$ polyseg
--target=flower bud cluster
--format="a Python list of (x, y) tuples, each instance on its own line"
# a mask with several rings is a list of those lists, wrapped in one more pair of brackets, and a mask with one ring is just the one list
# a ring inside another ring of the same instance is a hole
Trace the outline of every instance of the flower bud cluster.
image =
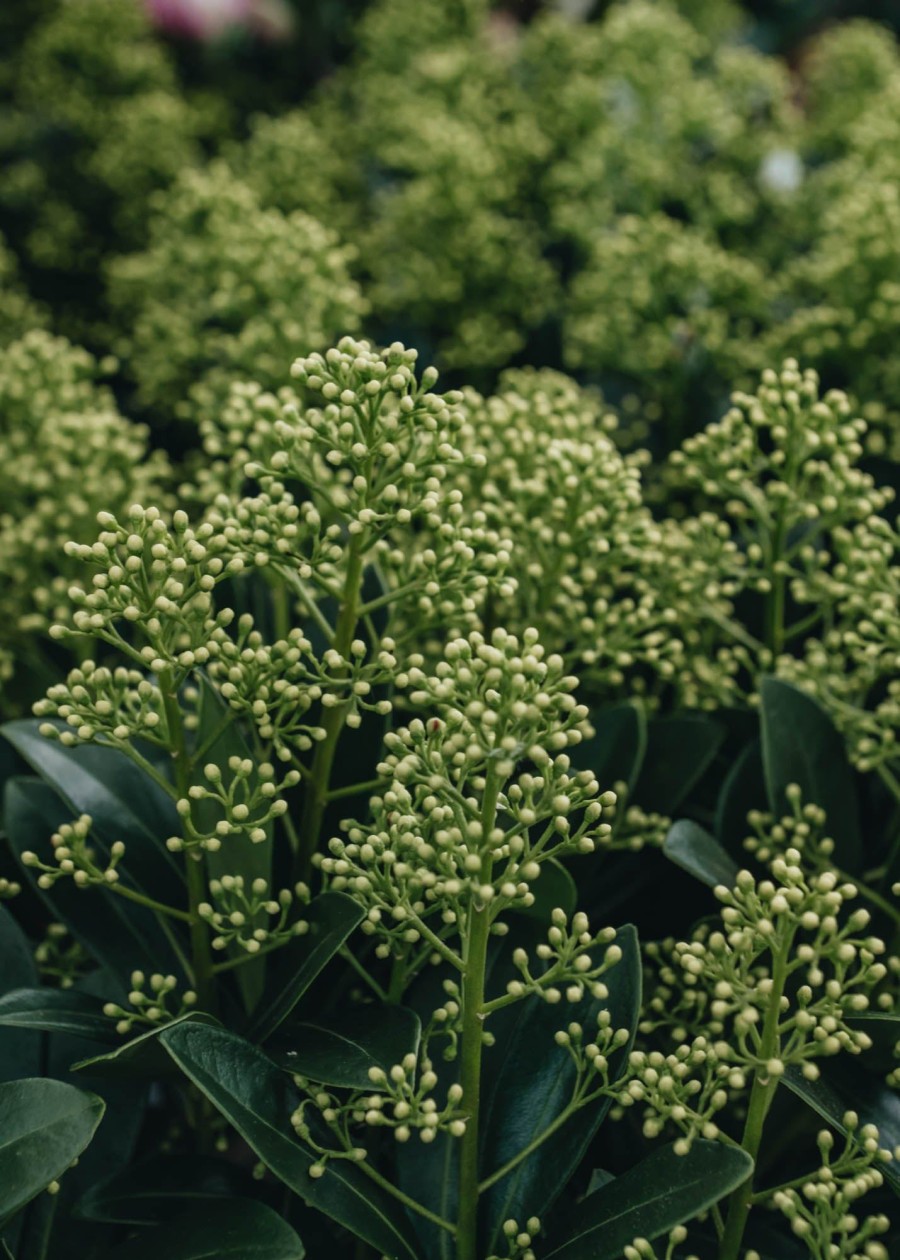
[(870, 1124), (861, 1125), (855, 1112), (847, 1112), (842, 1119), (846, 1134), (843, 1150), (834, 1153), (835, 1138), (829, 1130), (820, 1131), (817, 1141), (821, 1163), (808, 1177), (772, 1192), (771, 1202), (788, 1220), (795, 1235), (806, 1243), (812, 1253), (842, 1260), (888, 1260), (889, 1252), (878, 1236), (887, 1232), (890, 1223), (885, 1215), (859, 1209), (860, 1198), (883, 1185), (884, 1178), (879, 1166), (900, 1155), (881, 1147), (877, 1126)]
[(57, 739), (65, 746), (73, 746), (79, 742), (100, 742), (119, 747), (134, 738), (157, 743), (164, 728), (163, 704), (159, 687), (139, 670), (120, 666), (113, 669), (86, 660), (68, 674), (66, 682), (49, 687), (46, 697), (32, 706), (36, 716), (54, 719), (41, 724), (40, 733), (48, 739)]
[(392, 639), (384, 637), (373, 654), (362, 639), (352, 639), (346, 656), (329, 646), (317, 658), (310, 642), (300, 629), (291, 630), (286, 638), (267, 645), (248, 613), (237, 622), (237, 632), (233, 637), (221, 629), (213, 631), (209, 676), (230, 708), (253, 723), (264, 746), (272, 748), (279, 759), (288, 761), (295, 752), (306, 752), (326, 736), (322, 726), (309, 720), (309, 712), (346, 705), (345, 720), (351, 728), (360, 725), (362, 710), (387, 715), (391, 707), (389, 700), (375, 697), (377, 689), (383, 689), (392, 681), (397, 664)]
[[(506, 1255), (502, 1260), (536, 1260), (536, 1254), (531, 1246), (541, 1231), (541, 1223), (538, 1217), (529, 1217), (523, 1228), (516, 1220), (511, 1218), (503, 1223), (502, 1231), (508, 1248)], [(490, 1256), (487, 1260), (501, 1260), (500, 1256)]]
[(643, 1132), (648, 1139), (657, 1138), (668, 1125), (681, 1134), (674, 1145), (677, 1153), (686, 1154), (695, 1138), (714, 1140), (721, 1134), (717, 1118), (733, 1100), (744, 1092), (748, 1080), (742, 1067), (731, 1061), (726, 1043), (713, 1042), (706, 1036), (700, 1035), (682, 1043), (672, 1052), (635, 1050), (631, 1052), (625, 1079), (616, 1096), (620, 1106), (626, 1108), (639, 1104), (644, 1109)]
[(109, 848), (108, 854), (100, 854), (89, 840), (93, 819), (85, 813), (71, 823), (62, 824), (50, 837), (52, 860), (45, 863), (36, 852), (26, 850), (21, 855), (21, 862), (28, 868), (40, 872), (36, 882), (41, 889), (49, 889), (61, 878), (71, 878), (77, 887), (83, 888), (93, 885), (116, 885), (121, 877), (117, 868), (126, 851), (125, 843), (118, 839)]
[(142, 971), (134, 971), (131, 976), (131, 989), (127, 998), (129, 1006), (125, 1007), (115, 1002), (107, 1002), (103, 1008), (104, 1015), (116, 1019), (116, 1032), (125, 1035), (143, 1026), (156, 1027), (169, 1023), (192, 1010), (196, 1006), (197, 996), (193, 990), (178, 991), (178, 981), (174, 975), (151, 974), (148, 978)]
[[(498, 629), (489, 642), (478, 632), (450, 644), (432, 676), (415, 664), (398, 681), (410, 690), (410, 702), (442, 715), (418, 720), (386, 737), (387, 755), (379, 768), (386, 786), (372, 801), (372, 822), (346, 824), (347, 840), (334, 838), (319, 863), (330, 887), (350, 893), (368, 908), (363, 930), (380, 938), (379, 953), (422, 951), (420, 961), (450, 952), (443, 937), (459, 933), (471, 904), (488, 907), (493, 921), (508, 906), (534, 904), (533, 884), (546, 860), (564, 853), (590, 852), (611, 833), (602, 815), (615, 804), (614, 793), (602, 793), (591, 771), (573, 772), (565, 749), (578, 743), (587, 730), (586, 711), (573, 697), (574, 680), (565, 674), (562, 659), (546, 655), (530, 629), (521, 640)], [(562, 952), (573, 957), (586, 926), (581, 923)], [(529, 760), (535, 769), (516, 774), (517, 762)]]
[(471, 392), (466, 397), (466, 420), (461, 441), (464, 450), (486, 455), (482, 464), (462, 467), (456, 475), (468, 500), (477, 504), (497, 530), (509, 530), (513, 545), (510, 573), (517, 583), (514, 597), (492, 602), (492, 613), (510, 630), (532, 624), (592, 680), (616, 689), (641, 666), (663, 679), (670, 677), (681, 650), (673, 611), (658, 602), (653, 583), (653, 571), (662, 561), (659, 529), (643, 502), (638, 461), (621, 457), (610, 435), (617, 420), (604, 409), (602, 397), (581, 389), (571, 379), (552, 371), (509, 370), (501, 378), (499, 392), (486, 400)]
[(224, 768), (211, 761), (203, 767), (203, 782), (191, 784), (186, 795), (175, 803), (182, 822), (182, 835), (169, 838), (166, 846), (173, 852), (199, 850), (218, 852), (224, 843), (244, 838), (252, 844), (263, 843), (268, 837), (271, 824), (287, 812), (288, 806), (283, 794), (300, 783), (300, 771), (291, 769), (279, 780), (272, 764), (232, 755)]
[[(239, 556), (223, 557), (225, 543), (208, 522), (191, 528), (186, 512), (178, 510), (169, 529), (157, 508), (132, 505), (123, 524), (109, 513), (100, 513), (101, 534), (93, 545), (69, 543), (66, 553), (98, 569), (89, 592), (74, 586), (68, 593), (77, 610), (73, 615), (74, 630), (59, 624), (50, 630), (57, 639), (72, 634), (91, 635), (111, 644), (142, 667), (155, 672), (170, 670), (178, 681), (209, 660), (213, 629), (229, 624), (234, 614), (228, 609), (215, 613), (212, 594), (219, 582), (243, 570), (243, 561)], [(131, 625), (146, 642), (137, 649), (123, 631)]]
[(40, 975), (62, 989), (70, 989), (78, 979), (92, 969), (93, 963), (90, 955), (80, 942), (71, 937), (65, 925), (58, 922), (52, 922), (47, 925), (44, 936), (35, 948), (34, 959)]
[(241, 875), (224, 875), (209, 881), (208, 887), (212, 902), (200, 902), (196, 912), (215, 934), (211, 942), (213, 950), (222, 951), (233, 945), (249, 954), (259, 953), (263, 948), (274, 948), (309, 931), (309, 920), (295, 918), (297, 905), (306, 905), (309, 900), (309, 889), (303, 884), (297, 884), (294, 890), (283, 889), (274, 896), (267, 880), (261, 877), (248, 881)]
[[(550, 1004), (556, 1004), (564, 999), (571, 1003), (581, 1002), (587, 993), (598, 1001), (608, 998), (608, 990), (601, 977), (621, 960), (622, 948), (614, 943), (616, 929), (606, 928), (594, 934), (590, 929), (587, 917), (583, 912), (577, 912), (570, 921), (562, 909), (553, 909), (546, 941), (537, 945), (534, 952), (542, 967), (534, 974), (528, 952), (520, 947), (513, 952), (512, 963), (522, 978), (508, 982), (507, 992), (518, 999), (534, 993)], [(569, 1047), (575, 1057), (582, 1033), (572, 1034), (571, 1025), (569, 1034), (557, 1034), (557, 1042)], [(600, 962), (594, 960), (601, 949)]]
[[(365, 1149), (355, 1145), (351, 1137), (351, 1129), (362, 1127), (389, 1129), (398, 1143), (406, 1143), (414, 1134), (423, 1143), (430, 1144), (442, 1133), (461, 1138), (466, 1128), (465, 1112), (459, 1107), (463, 1098), (461, 1085), (454, 1083), (449, 1086), (443, 1106), (433, 1097), (438, 1079), (428, 1058), (410, 1052), (401, 1062), (386, 1069), (374, 1066), (369, 1069), (371, 1092), (355, 1091), (343, 1096), (336, 1095), (320, 1085), (298, 1076), (294, 1081), (308, 1095), (291, 1117), (294, 1130), (319, 1153), (321, 1161), (309, 1171), (312, 1177), (320, 1176), (329, 1158), (348, 1157), (360, 1160), (366, 1157)], [(311, 1105), (340, 1143), (337, 1151), (319, 1144), (306, 1117), (306, 1111)]]

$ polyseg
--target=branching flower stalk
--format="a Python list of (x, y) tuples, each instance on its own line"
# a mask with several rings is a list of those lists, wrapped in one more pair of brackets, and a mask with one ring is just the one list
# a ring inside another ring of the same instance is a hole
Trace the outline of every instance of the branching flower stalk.
[[(423, 1037), (420, 1057), (391, 1069), (390, 1081), (410, 1086), (387, 1098), (378, 1093), (341, 1100), (301, 1079), (339, 1145), (333, 1149), (317, 1144), (322, 1170), (330, 1157), (353, 1157), (366, 1170), (368, 1151), (351, 1137), (352, 1125), (390, 1126), (401, 1143), (417, 1131), (422, 1141), (432, 1142), (440, 1131), (460, 1141), (458, 1217), (440, 1224), (455, 1236), (458, 1260), (477, 1260), (478, 1198), (559, 1128), (556, 1122), (500, 1169), (483, 1170), (478, 1166), (483, 1056), (494, 1040), (486, 1025), (496, 1011), (530, 998), (579, 1004), (589, 998), (601, 1007), (608, 991), (601, 977), (623, 957), (612, 930), (592, 933), (585, 915), (554, 911), (547, 939), (533, 962), (522, 948), (512, 954), (516, 977), (496, 996), (486, 991), (489, 938), (509, 932), (504, 912), (534, 903), (533, 887), (547, 861), (564, 854), (592, 852), (612, 831), (603, 815), (615, 807), (614, 793), (601, 793), (592, 772), (572, 772), (567, 749), (578, 744), (587, 732), (586, 711), (572, 695), (577, 680), (565, 674), (562, 658), (544, 652), (533, 629), (520, 638), (499, 629), (488, 639), (478, 632), (451, 642), (431, 676), (415, 661), (398, 679), (413, 705), (430, 715), (388, 736), (380, 792), (371, 799), (372, 821), (346, 824), (347, 839), (334, 839), (317, 861), (330, 888), (353, 895), (367, 911), (362, 929), (377, 940), (376, 954), (392, 958), (399, 995), (428, 964), (444, 965), (446, 1001), (435, 1011)], [(595, 1014), (595, 1032), (563, 1019), (556, 1040), (576, 1067), (572, 1103), (564, 1118), (611, 1092), (629, 1031), (614, 1028), (602, 1008)], [(443, 1110), (429, 1094), (438, 1080), (431, 1066), (432, 1046), (445, 1040), (444, 1056), (460, 1065)], [(304, 1104), (294, 1119), (301, 1138), (316, 1143)], [(376, 1090), (387, 1088), (383, 1072), (369, 1073)]]

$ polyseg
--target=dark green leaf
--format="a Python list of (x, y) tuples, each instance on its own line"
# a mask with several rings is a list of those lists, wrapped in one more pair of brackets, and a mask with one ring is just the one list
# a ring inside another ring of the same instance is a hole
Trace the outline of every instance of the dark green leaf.
[(166, 1154), (129, 1166), (90, 1186), (77, 1204), (76, 1213), (81, 1218), (104, 1222), (134, 1225), (154, 1225), (167, 1221), (187, 1208), (207, 1202), (207, 1212), (214, 1212), (216, 1203), (221, 1200), (251, 1193), (255, 1184), (248, 1173), (223, 1159), (194, 1155), (180, 1156)]
[(217, 1021), (205, 1012), (191, 1011), (166, 1024), (151, 1029), (117, 1047), (112, 1051), (80, 1060), (71, 1065), (71, 1070), (98, 1077), (150, 1078), (171, 1073), (171, 1062), (160, 1046), (158, 1040), (162, 1031), (186, 1023), (217, 1025)]
[[(559, 1009), (538, 998), (524, 1000), (507, 1040), (496, 1045), (491, 1053), (492, 1070), (484, 1087), (482, 1176), (491, 1176), (554, 1124), (570, 1102), (577, 1075), (568, 1052), (554, 1044), (554, 1034), (560, 1025)], [(524, 1220), (530, 1215), (544, 1216), (568, 1181), (612, 1103), (604, 1098), (576, 1113), (527, 1158), (486, 1192), (482, 1201), (486, 1254), (496, 1249), (506, 1219)], [(603, 979), (609, 991), (608, 999), (587, 998), (567, 1010), (567, 1018), (581, 1023), (586, 1030), (596, 1026), (597, 1013), (609, 1009), (614, 1029), (629, 1028), (632, 1038), (611, 1060), (611, 1079), (615, 1080), (627, 1061), (639, 1015), (641, 984), (639, 949), (634, 927), (621, 928), (616, 939), (624, 955)]]
[(103, 1001), (76, 989), (55, 989), (41, 988), (15, 990), (0, 999), (0, 1026), (34, 1029), (51, 1032), (63, 1032), (97, 1041), (113, 1043), (119, 1040), (113, 1020), (103, 1014)]
[(579, 769), (589, 769), (595, 774), (602, 790), (610, 789), (614, 783), (625, 782), (632, 791), (640, 773), (647, 747), (647, 724), (643, 709), (633, 703), (624, 703), (592, 712), (590, 718), (595, 734), (571, 751), (573, 763)]
[[(31, 949), (23, 933), (7, 908), (0, 905), (0, 995), (11, 990), (37, 984), (38, 977)], [(40, 1064), (40, 1037), (29, 1031), (3, 1030), (0, 1034), (0, 1082), (37, 1074)]]
[(92, 817), (93, 833), (104, 848), (121, 839), (127, 846), (119, 871), (131, 878), (139, 888), (164, 901), (185, 882), (180, 863), (164, 844), (169, 837), (180, 833), (180, 823), (171, 798), (151, 778), (117, 749), (83, 744), (70, 748), (39, 734), (40, 721), (29, 719), (6, 723), (1, 732), (39, 777), (68, 805), (71, 819), (85, 813)]
[(726, 731), (722, 725), (705, 716), (697, 714), (679, 714), (651, 720), (647, 729), (647, 748), (641, 772), (633, 793), (634, 802), (646, 808), (671, 817), (706, 771), (725, 739)]
[(373, 1089), (368, 1073), (372, 1067), (387, 1069), (401, 1061), (405, 1055), (417, 1052), (421, 1031), (420, 1018), (413, 1012), (398, 1005), (358, 1007), (336, 1023), (327, 1026), (303, 1022), (292, 1024), (273, 1058), (291, 1072), (322, 1084), (348, 1088)]
[(585, 1199), (569, 1218), (566, 1240), (547, 1255), (546, 1260), (620, 1260), (624, 1249), (638, 1237), (652, 1241), (716, 1203), (746, 1180), (752, 1174), (753, 1162), (743, 1150), (714, 1142), (695, 1141), (687, 1155), (676, 1155), (673, 1144), (657, 1150), (627, 1172)]
[(675, 864), (711, 888), (721, 885), (734, 887), (738, 871), (738, 867), (731, 857), (708, 832), (690, 820), (683, 819), (676, 822), (669, 831), (663, 846), (663, 852)]
[(295, 1137), (290, 1121), (293, 1104), (290, 1079), (258, 1047), (223, 1029), (184, 1024), (164, 1030), (160, 1040), (175, 1062), (224, 1115), (267, 1167), (290, 1189), (311, 1206), (328, 1215), (392, 1260), (417, 1260), (417, 1252), (404, 1214), (392, 1199), (355, 1166), (345, 1160), (330, 1161), (323, 1176), (314, 1179), (308, 1174), (317, 1157)]
[(785, 791), (790, 784), (799, 784), (804, 802), (818, 804), (827, 814), (826, 832), (835, 840), (835, 861), (847, 870), (856, 869), (861, 858), (862, 847), (856, 786), (843, 741), (828, 715), (810, 696), (788, 683), (772, 677), (764, 677), (761, 686), (762, 753), (770, 809), (778, 817), (792, 813)]
[(169, 1260), (301, 1260), (305, 1253), (301, 1241), (288, 1223), (269, 1207), (250, 1199), (217, 1202), (214, 1212), (202, 1207), (184, 1214), (168, 1224), (155, 1227), (113, 1251), (108, 1260), (158, 1260), (162, 1256)]
[(103, 1115), (105, 1103), (99, 1098), (62, 1082), (46, 1079), (26, 1079), (0, 1084), (0, 1219), (10, 1216), (62, 1175), (89, 1143)]
[[(806, 1080), (798, 1068), (789, 1066), (783, 1078), (784, 1084), (840, 1132), (846, 1134), (844, 1116), (849, 1111), (857, 1112), (861, 1124), (874, 1124), (879, 1130), (879, 1146), (893, 1150), (900, 1144), (900, 1094), (886, 1085), (882, 1079), (871, 1074), (858, 1064), (842, 1057), (820, 1065), (820, 1078), (813, 1082)], [(880, 1166), (885, 1179), (900, 1191), (900, 1168), (895, 1160)]]
[(756, 738), (744, 748), (735, 760), (724, 781), (717, 801), (714, 828), (716, 838), (729, 854), (738, 856), (743, 853), (743, 842), (750, 832), (747, 821), (750, 811), (766, 808), (767, 800), (760, 739)]
[[(130, 985), (130, 973), (143, 967), (149, 957), (164, 970), (180, 975), (181, 966), (152, 912), (100, 888), (79, 889), (68, 879), (59, 880), (50, 890), (39, 889), (32, 869), (23, 866), (23, 874), (57, 919), (63, 922), (82, 945), (126, 985)], [(72, 820), (72, 810), (40, 779), (12, 779), (6, 786), (4, 815), (8, 838), (17, 858), (26, 850), (34, 851), (46, 861), (51, 855), (50, 837), (61, 824)]]
[(244, 1034), (253, 1041), (263, 1041), (274, 1032), (292, 1010), (313, 981), (341, 947), (364, 916), (363, 910), (350, 898), (340, 893), (327, 892), (314, 899), (310, 905), (307, 917), (310, 925), (308, 933), (295, 938), (273, 956), (264, 993), (252, 1015)]

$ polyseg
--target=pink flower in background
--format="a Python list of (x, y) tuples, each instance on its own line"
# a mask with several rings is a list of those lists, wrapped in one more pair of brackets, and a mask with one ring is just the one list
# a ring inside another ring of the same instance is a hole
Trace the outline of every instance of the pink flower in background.
[(285, 0), (143, 0), (154, 24), (168, 32), (205, 41), (213, 40), (235, 30), (247, 30), (265, 38), (278, 39), (287, 37), (293, 29), (293, 17)]

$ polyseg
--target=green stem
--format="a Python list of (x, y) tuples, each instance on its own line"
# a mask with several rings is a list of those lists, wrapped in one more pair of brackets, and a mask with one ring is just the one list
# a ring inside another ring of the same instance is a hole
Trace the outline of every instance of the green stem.
[[(195, 855), (189, 851), (186, 862), (192, 962), (199, 1008), (214, 1015), (215, 1009), (212, 956), (208, 928), (198, 912), (198, 908), (206, 899), (206, 883), (202, 854)], [(170, 747), (174, 761), (176, 790), (180, 799), (187, 799), (190, 782), (191, 767), (183, 719), (174, 678), (171, 669), (160, 671), (159, 680)]]
[(452, 1234), (456, 1233), (456, 1228), (452, 1222), (448, 1221), (431, 1211), (403, 1192), (392, 1182), (385, 1178), (366, 1162), (362, 1162), (357, 1165), (367, 1176), (407, 1208), (412, 1211)]
[(386, 1002), (390, 1000), (387, 992), (382, 986), (359, 961), (348, 947), (344, 946), (339, 952), (341, 957), (348, 963), (364, 983), (368, 985), (380, 1000)]
[[(318, 848), (322, 823), (328, 800), (330, 778), (338, 743), (348, 709), (346, 703), (325, 709), (321, 724), (325, 731), (325, 737), (317, 744), (309, 782), (306, 788), (300, 827), (300, 848), (296, 859), (295, 880), (308, 882), (313, 855)], [(343, 659), (347, 660), (359, 618), (358, 613), (363, 571), (363, 548), (360, 535), (352, 535), (348, 549), (348, 563), (343, 595), (336, 625), (333, 646)]]
[(102, 885), (111, 891), (153, 911), (158, 915), (174, 918), (190, 924), (192, 920), (190, 913), (160, 902), (138, 891), (117, 883), (110, 885)]
[[(789, 931), (773, 959), (772, 986), (768, 1001), (760, 1044), (760, 1056), (764, 1063), (777, 1058), (780, 1047), (779, 1026), (781, 1001), (788, 976), (788, 960), (794, 933)], [(755, 1070), (748, 1110), (740, 1145), (752, 1158), (755, 1166), (761, 1143), (766, 1118), (778, 1084), (779, 1076), (769, 1076), (764, 1066)], [(746, 1180), (731, 1193), (718, 1260), (738, 1260), (749, 1213), (753, 1202), (753, 1170)]]
[(368, 791), (372, 791), (383, 784), (383, 780), (376, 778), (367, 781), (355, 783), (344, 787), (331, 790), (327, 793), (327, 798), (329, 802)]
[[(478, 1168), (481, 1077), (487, 956), (491, 919), (488, 907), (473, 894), (467, 921), (462, 996), (463, 1016), (461, 1046), (461, 1082), (463, 1093), (462, 1103), (466, 1113), (466, 1129), (461, 1141), (459, 1180), (459, 1209), (457, 1223), (457, 1260), (477, 1260), (477, 1215), (479, 1192)], [(484, 844), (494, 827), (500, 784), (495, 767), (491, 765), (487, 770), (481, 814), (481, 839)], [(490, 877), (491, 857), (484, 851), (478, 876), (482, 883)]]
[(580, 1108), (579, 1104), (572, 1102), (557, 1117), (553, 1122), (525, 1147), (478, 1185), (478, 1193), (482, 1194), (502, 1179), (537, 1149), (566, 1123)]

